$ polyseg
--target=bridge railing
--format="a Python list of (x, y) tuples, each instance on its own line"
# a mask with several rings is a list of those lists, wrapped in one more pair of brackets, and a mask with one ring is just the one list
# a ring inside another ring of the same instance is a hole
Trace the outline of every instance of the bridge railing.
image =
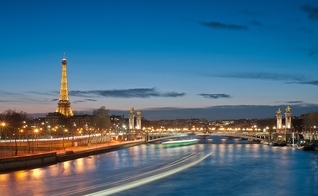
[(183, 137), (189, 135), (185, 133), (147, 133), (146, 136), (146, 142), (151, 142), (158, 141), (164, 139), (168, 139), (178, 137)]
[(236, 137), (240, 137), (249, 139), (264, 140), (268, 137), (266, 134), (255, 134), (239, 133), (223, 132), (204, 133), (202, 132), (196, 132), (195, 135), (201, 135), (210, 136), (208, 135), (215, 136), (225, 136)]
[(239, 137), (249, 139), (261, 140), (265, 140), (268, 139), (268, 135), (264, 133), (256, 133), (258, 134), (252, 133), (239, 133), (223, 132), (219, 132), (207, 133), (201, 132), (181, 133), (162, 133), (158, 132), (156, 133), (146, 133), (146, 141), (150, 142), (157, 141), (164, 139), (168, 139), (176, 137), (184, 137), (189, 135), (206, 136), (222, 136)]

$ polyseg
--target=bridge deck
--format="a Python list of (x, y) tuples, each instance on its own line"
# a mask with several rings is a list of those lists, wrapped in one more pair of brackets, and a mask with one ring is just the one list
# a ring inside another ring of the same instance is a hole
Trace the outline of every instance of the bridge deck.
[(209, 133), (196, 132), (196, 133), (187, 134), (189, 133), (166, 134), (148, 134), (147, 139), (146, 141), (151, 142), (159, 141), (165, 139), (169, 139), (178, 137), (195, 136), (200, 136), (206, 138), (204, 137), (211, 136), (219, 136), (234, 137), (257, 140), (262, 141), (263, 141), (267, 140), (265, 136), (266, 135), (252, 135), (240, 133), (225, 133), (217, 132)]

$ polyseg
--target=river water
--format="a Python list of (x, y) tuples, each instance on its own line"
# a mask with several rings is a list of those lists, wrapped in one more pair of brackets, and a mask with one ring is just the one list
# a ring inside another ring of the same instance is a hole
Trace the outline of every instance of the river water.
[(107, 153), (65, 162), (42, 168), (18, 171), (0, 175), (0, 185), (1, 195), (116, 195), (120, 196), (135, 195), (243, 195), (318, 195), (318, 151), (302, 151), (287, 147), (276, 147), (259, 144), (255, 144), (240, 140), (228, 139), (221, 137), (214, 137), (211, 139), (199, 140), (197, 144), (185, 146), (169, 147), (157, 144), (142, 145)]

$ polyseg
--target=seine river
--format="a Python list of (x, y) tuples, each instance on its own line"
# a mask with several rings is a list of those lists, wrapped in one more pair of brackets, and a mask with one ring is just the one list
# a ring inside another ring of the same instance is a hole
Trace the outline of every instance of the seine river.
[(176, 147), (165, 147), (159, 144), (142, 145), (98, 155), (65, 162), (38, 169), (24, 170), (0, 175), (1, 195), (82, 195), (117, 195), (121, 196), (134, 195), (225, 195), (302, 195), (311, 196), (318, 195), (318, 151), (301, 151), (287, 147), (276, 147), (259, 144), (253, 144), (243, 140), (227, 139), (220, 137), (213, 137), (213, 139), (199, 140), (198, 144)]

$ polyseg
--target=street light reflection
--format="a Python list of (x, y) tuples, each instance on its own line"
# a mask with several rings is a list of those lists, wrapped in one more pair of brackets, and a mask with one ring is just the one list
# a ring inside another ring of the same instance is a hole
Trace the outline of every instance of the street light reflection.
[(4, 174), (0, 175), (0, 182), (5, 181), (7, 181), (9, 177), (9, 175), (7, 174)]
[(36, 168), (38, 169), (33, 169), (32, 172), (32, 177), (34, 178), (35, 177), (36, 178), (43, 177), (43, 170), (40, 168)]
[(27, 173), (24, 171), (19, 171), (15, 173), (15, 178), (20, 181), (28, 180), (25, 178), (27, 177)]
[(80, 158), (82, 159), (77, 159), (75, 162), (76, 165), (78, 166), (76, 168), (78, 169), (76, 171), (79, 173), (84, 173), (84, 172), (87, 168), (85, 166), (84, 162), (84, 158)]
[(72, 170), (71, 165), (72, 167), (71, 162), (73, 161), (68, 161), (64, 162), (61, 164), (63, 169), (62, 171), (63, 175), (67, 175), (66, 176), (70, 175)]

